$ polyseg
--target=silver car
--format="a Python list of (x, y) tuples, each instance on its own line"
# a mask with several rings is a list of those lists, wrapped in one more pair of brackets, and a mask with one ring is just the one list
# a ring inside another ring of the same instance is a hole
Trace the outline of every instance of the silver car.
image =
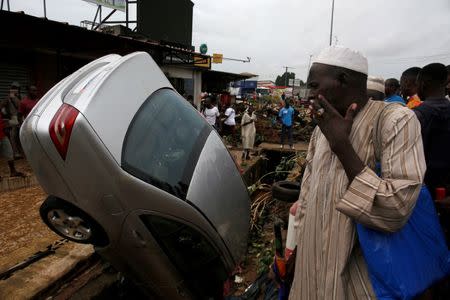
[(190, 104), (175, 91), (157, 65), (147, 53), (137, 52), (125, 56), (109, 55), (93, 61), (57, 84), (44, 96), (23, 124), (20, 135), (24, 150), (39, 182), (48, 195), (40, 210), (43, 221), (56, 233), (75, 242), (94, 244), (98, 253), (108, 260), (118, 269), (136, 280), (153, 298), (178, 299), (203, 299), (221, 297), (223, 284), (245, 252), (250, 218), (249, 198), (246, 187), (232, 158), (216, 132)]

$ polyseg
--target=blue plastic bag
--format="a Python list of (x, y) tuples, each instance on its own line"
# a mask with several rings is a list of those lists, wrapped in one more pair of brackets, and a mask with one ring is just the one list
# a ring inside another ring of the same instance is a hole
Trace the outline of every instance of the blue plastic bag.
[(408, 221), (401, 230), (394, 233), (386, 233), (368, 228), (361, 224), (357, 224), (357, 231), (360, 243), (368, 268), (369, 276), (375, 293), (378, 299), (412, 299), (423, 292), (434, 283), (450, 274), (450, 253), (447, 248), (445, 238), (441, 228), (431, 195), (426, 187), (422, 186), (416, 205)]

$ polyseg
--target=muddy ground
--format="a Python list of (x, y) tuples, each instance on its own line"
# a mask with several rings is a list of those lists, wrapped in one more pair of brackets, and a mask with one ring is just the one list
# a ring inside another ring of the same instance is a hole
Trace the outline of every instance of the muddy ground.
[(44, 192), (38, 185), (34, 187), (21, 189), (10, 192), (5, 192), (0, 194), (0, 257), (0, 271), (12, 266), (27, 258), (36, 252), (41, 250), (45, 250), (47, 246), (62, 238), (52, 232), (48, 228), (41, 220), (39, 216), (39, 208), (46, 196)]

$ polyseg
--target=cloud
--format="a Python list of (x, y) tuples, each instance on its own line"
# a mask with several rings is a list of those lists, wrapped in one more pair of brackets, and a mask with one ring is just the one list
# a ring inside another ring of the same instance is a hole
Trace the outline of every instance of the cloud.
[[(226, 0), (194, 0), (193, 45), (198, 48), (201, 43), (208, 43), (209, 53), (223, 53), (224, 57), (241, 58), (252, 57), (252, 63), (225, 62), (221, 65), (214, 65), (214, 69), (236, 72), (246, 71), (259, 74), (261, 79), (273, 79), (284, 71), (283, 66), (291, 66), (299, 78), (305, 79), (310, 55), (316, 54), (329, 43), (331, 7), (331, 0)], [(450, 36), (447, 31), (450, 26), (450, 0), (425, 1), (421, 0), (380, 0), (372, 1), (350, 0), (335, 0), (335, 14), (333, 35), (339, 44), (359, 50), (369, 58), (369, 73), (386, 77), (399, 77), (402, 71), (413, 65), (423, 66), (436, 60), (450, 65)], [(97, 7), (80, 0), (47, 0), (47, 14), (49, 18), (79, 25), (81, 20), (92, 20)], [(12, 10), (23, 10), (29, 14), (43, 16), (42, 1), (18, 0), (11, 0)], [(124, 18), (124, 14), (119, 14), (112, 19)]]

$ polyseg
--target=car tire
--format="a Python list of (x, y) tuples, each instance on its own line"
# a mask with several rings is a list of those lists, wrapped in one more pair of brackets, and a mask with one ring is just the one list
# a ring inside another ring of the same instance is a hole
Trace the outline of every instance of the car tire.
[(64, 238), (77, 243), (88, 244), (92, 244), (95, 246), (104, 247), (109, 243), (106, 233), (100, 225), (91, 217), (77, 207), (65, 201), (53, 196), (49, 196), (43, 203), (40, 208), (40, 215), (45, 224), (53, 231)]
[(272, 197), (277, 200), (290, 203), (296, 202), (298, 199), (300, 191), (300, 184), (299, 182), (289, 181), (277, 181), (279, 182), (275, 182), (272, 186)]

